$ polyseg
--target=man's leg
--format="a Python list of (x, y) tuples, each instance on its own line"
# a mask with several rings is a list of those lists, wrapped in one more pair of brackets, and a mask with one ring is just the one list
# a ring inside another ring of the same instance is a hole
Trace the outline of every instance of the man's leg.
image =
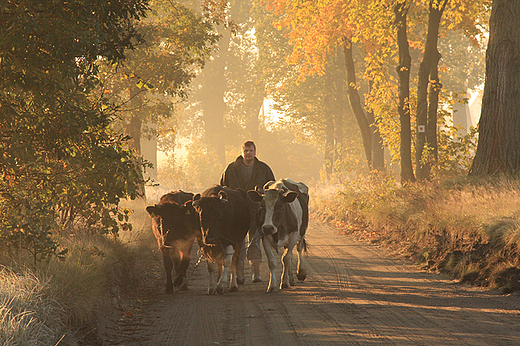
[(251, 228), (248, 234), (249, 236), (249, 245), (247, 248), (247, 257), (250, 262), (252, 274), (252, 279), (253, 283), (260, 282), (262, 281), (260, 274), (260, 265), (262, 261), (262, 257), (260, 245), (260, 238), (258, 230), (255, 228), (252, 237), (251, 234), (253, 231)]
[(243, 244), (238, 258), (237, 269), (237, 281), (238, 285), (242, 285), (245, 283), (244, 268), (244, 264), (246, 257), (246, 251), (247, 235), (246, 238)]

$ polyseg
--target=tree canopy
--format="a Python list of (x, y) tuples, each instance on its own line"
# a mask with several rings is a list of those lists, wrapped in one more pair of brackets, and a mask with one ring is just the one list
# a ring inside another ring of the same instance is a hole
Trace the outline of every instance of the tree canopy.
[[(112, 124), (120, 117), (124, 100), (113, 96), (121, 89), (111, 89), (106, 75), (99, 72), (112, 70), (129, 79), (139, 88), (175, 95), (182, 95), (186, 86), (207, 55), (209, 44), (217, 39), (210, 24), (177, 2), (167, 2), (170, 11), (162, 23), (157, 21), (146, 22), (145, 18), (159, 1), (140, 0), (10, 1), (0, 3), (0, 145), (2, 152), (0, 159), (0, 247), (28, 250), (36, 260), (61, 253), (57, 236), (80, 226), (87, 229), (116, 235), (120, 229), (128, 229), (128, 210), (118, 206), (121, 199), (134, 199), (142, 194), (142, 170), (149, 165), (129, 145), (129, 136)], [(132, 63), (121, 64), (135, 52), (140, 70), (132, 70)], [(148, 50), (136, 50), (148, 43)], [(133, 79), (132, 74), (140, 73), (139, 80)], [(160, 18), (162, 10), (153, 13)], [(160, 56), (167, 57), (161, 63)]]

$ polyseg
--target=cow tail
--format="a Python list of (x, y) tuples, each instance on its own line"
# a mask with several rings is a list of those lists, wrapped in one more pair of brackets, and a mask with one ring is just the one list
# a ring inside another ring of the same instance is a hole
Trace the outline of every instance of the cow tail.
[(308, 252), (309, 247), (308, 243), (307, 243), (305, 238), (303, 237), (298, 243), (297, 245), (298, 249), (297, 247), (298, 252), (302, 251), (303, 249), (303, 252)]

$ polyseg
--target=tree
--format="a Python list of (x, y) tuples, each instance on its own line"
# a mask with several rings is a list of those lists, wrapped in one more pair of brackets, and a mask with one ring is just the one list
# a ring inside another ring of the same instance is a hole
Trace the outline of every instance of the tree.
[(400, 123), (400, 154), (401, 182), (403, 183), (415, 181), (412, 163), (412, 157), (411, 148), (412, 144), (411, 121), (410, 98), (410, 86), (411, 58), (409, 50), (409, 45), (407, 31), (407, 17), (410, 4), (404, 1), (397, 1), (394, 6), (395, 20), (394, 24), (397, 30), (397, 43), (399, 55), (398, 64), (396, 68), (399, 86), (399, 95), (398, 108)]
[(430, 178), (430, 165), (423, 156), (424, 149), (428, 147), (432, 149), (433, 160), (437, 161), (437, 110), (441, 85), (440, 85), (438, 73), (438, 63), (441, 57), (438, 51), (438, 41), (440, 22), (449, 0), (430, 0), (428, 8), (429, 12), (427, 33), (423, 58), (419, 69), (418, 80), (417, 121), (416, 158), (416, 174), (418, 179), (423, 180)]
[(134, 198), (138, 195), (137, 186), (141, 179), (142, 164), (132, 151), (125, 149), (126, 137), (111, 130), (109, 126), (115, 114), (106, 109), (107, 101), (102, 95), (91, 93), (98, 82), (99, 61), (118, 62), (125, 58), (126, 51), (133, 48), (142, 40), (134, 25), (147, 11), (148, 0), (82, 1), (67, 2), (45, 1), (22, 2), (9, 0), (0, 6), (0, 146), (2, 154), (0, 158), (0, 242), (3, 246), (16, 245), (29, 251), (35, 260), (59, 253), (56, 232), (72, 227), (73, 222), (81, 218), (87, 227), (96, 225), (101, 232), (117, 233), (120, 227), (131, 227), (124, 222), (121, 226), (118, 221), (128, 221), (127, 211), (117, 207), (121, 198)]
[[(119, 124), (119, 130), (129, 134), (132, 138), (131, 145), (137, 152), (141, 152), (141, 138), (145, 136), (155, 138), (159, 135), (147, 124), (158, 124), (162, 135), (175, 134), (175, 127), (164, 127), (164, 122), (175, 115), (175, 105), (187, 97), (190, 83), (201, 70), (219, 38), (218, 34), (214, 32), (214, 24), (219, 21), (206, 14), (200, 14), (182, 2), (165, 0), (152, 0), (147, 18), (137, 25), (145, 41), (127, 54), (127, 58), (121, 66), (107, 69), (103, 77), (104, 92), (109, 94), (113, 103), (120, 107), (122, 120)], [(169, 134), (164, 130), (169, 129)]]
[(520, 99), (518, 95), (520, 91), (520, 66), (518, 62), (518, 54), (520, 47), (520, 3), (516, 1), (493, 0), (490, 22), (489, 41), (486, 56), (486, 72), (485, 83), (479, 127), (479, 141), (476, 154), (469, 175), (479, 176), (492, 175), (500, 173), (517, 174), (520, 168), (520, 115)]

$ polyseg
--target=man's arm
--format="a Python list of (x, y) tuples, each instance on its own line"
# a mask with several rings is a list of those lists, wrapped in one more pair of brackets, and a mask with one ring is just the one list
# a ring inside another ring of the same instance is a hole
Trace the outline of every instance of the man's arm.
[(229, 168), (228, 166), (224, 172), (223, 172), (221, 177), (220, 180), (219, 185), (224, 186), (228, 186), (227, 179), (228, 181), (227, 177), (227, 173)]

